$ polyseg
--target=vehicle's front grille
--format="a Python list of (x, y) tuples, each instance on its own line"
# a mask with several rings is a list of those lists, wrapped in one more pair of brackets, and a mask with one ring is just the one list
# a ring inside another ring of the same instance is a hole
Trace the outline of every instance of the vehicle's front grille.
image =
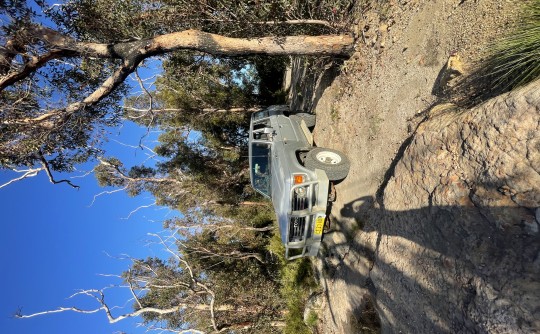
[(308, 202), (308, 198), (306, 196), (302, 197), (298, 197), (296, 193), (294, 193), (293, 198), (292, 207), (292, 211), (300, 211), (308, 208), (309, 204)]
[(306, 217), (291, 217), (290, 221), (289, 232), (289, 242), (293, 242), (302, 241), (304, 240), (304, 233), (306, 221)]
[(293, 216), (297, 212), (309, 209), (310, 203), (310, 199), (309, 192), (311, 188), (308, 186), (301, 186), (292, 191), (292, 211), (293, 215), (290, 219), (289, 232), (289, 242), (294, 242), (303, 241), (305, 237), (305, 226), (307, 219), (304, 212), (302, 216)]

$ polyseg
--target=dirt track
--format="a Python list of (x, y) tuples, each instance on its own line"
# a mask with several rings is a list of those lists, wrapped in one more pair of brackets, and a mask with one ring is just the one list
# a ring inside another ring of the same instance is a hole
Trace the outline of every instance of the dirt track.
[[(343, 64), (323, 67), (311, 77), (298, 59), (293, 67), (292, 102), (297, 109), (312, 110), (318, 117), (314, 135), (318, 146), (340, 149), (352, 159), (349, 177), (337, 186), (338, 198), (332, 209), (337, 231), (325, 235), (326, 251), (316, 262), (325, 294), (320, 332), (325, 333), (367, 333), (371, 331), (432, 333), (483, 332), (502, 333), (540, 330), (538, 307), (540, 269), (538, 224), (533, 218), (540, 199), (536, 181), (540, 169), (538, 156), (531, 159), (532, 188), (526, 191), (529, 202), (518, 202), (516, 195), (504, 194), (504, 186), (518, 188), (518, 182), (494, 179), (480, 184), (481, 173), (488, 173), (490, 166), (475, 168), (478, 159), (468, 157), (478, 153), (480, 146), (468, 151), (442, 142), (433, 144), (430, 140), (455, 141), (455, 135), (462, 145), (475, 141), (461, 135), (462, 128), (446, 131), (456, 122), (483, 126), (482, 110), (477, 117), (453, 116), (443, 125), (434, 125), (432, 107), (441, 101), (440, 79), (451, 54), (458, 54), (466, 66), (480, 60), (488, 42), (503, 32), (515, 17), (517, 1), (452, 0), (398, 1), (388, 8), (382, 21), (380, 13), (369, 12), (357, 17), (360, 42), (354, 56)], [(527, 116), (531, 126), (526, 142), (538, 142), (540, 103), (534, 95), (523, 116), (514, 113), (519, 124)], [(487, 137), (484, 147), (493, 146)]]

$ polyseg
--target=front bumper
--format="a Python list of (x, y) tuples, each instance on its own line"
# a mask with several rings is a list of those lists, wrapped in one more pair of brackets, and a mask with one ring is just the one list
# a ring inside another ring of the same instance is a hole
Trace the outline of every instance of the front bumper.
[[(287, 215), (288, 222), (285, 247), (285, 257), (290, 260), (306, 256), (316, 256), (321, 246), (322, 234), (327, 208), (329, 188), (329, 181), (325, 172), (319, 169), (315, 170), (316, 180), (307, 182), (293, 186), (289, 194), (291, 201), (290, 209)], [(298, 196), (297, 191), (300, 187), (305, 189), (305, 196)]]

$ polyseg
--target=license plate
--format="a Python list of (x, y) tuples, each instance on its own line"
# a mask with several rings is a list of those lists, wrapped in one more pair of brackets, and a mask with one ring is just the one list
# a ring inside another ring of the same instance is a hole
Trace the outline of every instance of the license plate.
[(315, 224), (314, 233), (316, 235), (321, 235), (323, 232), (325, 217), (317, 217)]

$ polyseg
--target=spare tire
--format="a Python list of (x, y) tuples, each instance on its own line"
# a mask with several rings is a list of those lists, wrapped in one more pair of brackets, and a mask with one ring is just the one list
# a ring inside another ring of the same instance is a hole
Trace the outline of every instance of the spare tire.
[(316, 147), (308, 152), (305, 159), (305, 167), (311, 170), (319, 169), (325, 171), (330, 181), (338, 181), (344, 179), (348, 174), (350, 167), (350, 160), (341, 152), (336, 150)]

